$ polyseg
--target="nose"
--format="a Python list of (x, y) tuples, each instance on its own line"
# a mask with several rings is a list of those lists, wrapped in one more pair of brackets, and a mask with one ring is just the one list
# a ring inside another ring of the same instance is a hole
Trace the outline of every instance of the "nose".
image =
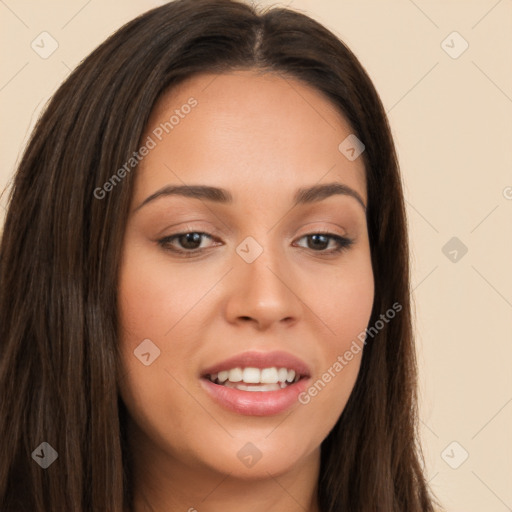
[(290, 326), (298, 321), (303, 305), (297, 290), (297, 281), (290, 266), (284, 259), (284, 254), (280, 251), (264, 247), (262, 253), (250, 264), (236, 254), (234, 255), (235, 267), (231, 273), (226, 310), (227, 320), (231, 323), (253, 323), (258, 330), (266, 330), (276, 324), (286, 326)]

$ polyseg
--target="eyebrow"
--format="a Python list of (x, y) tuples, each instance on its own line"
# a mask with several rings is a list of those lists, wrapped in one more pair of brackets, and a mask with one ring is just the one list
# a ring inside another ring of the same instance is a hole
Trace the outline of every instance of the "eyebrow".
[[(175, 195), (203, 200), (206, 200), (221, 204), (231, 204), (233, 201), (233, 195), (226, 189), (204, 185), (169, 185), (160, 189), (145, 199), (134, 211), (138, 210), (149, 203), (159, 198), (171, 196)], [(366, 212), (366, 206), (360, 194), (349, 186), (335, 182), (326, 184), (316, 185), (310, 187), (300, 188), (296, 191), (293, 197), (293, 206), (315, 203), (335, 195), (342, 195), (352, 197), (357, 200)]]

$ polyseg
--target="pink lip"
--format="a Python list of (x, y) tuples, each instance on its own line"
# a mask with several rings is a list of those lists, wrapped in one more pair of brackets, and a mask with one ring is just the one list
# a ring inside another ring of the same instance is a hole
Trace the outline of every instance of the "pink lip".
[(309, 377), (311, 372), (305, 362), (295, 356), (283, 351), (264, 352), (248, 351), (211, 366), (201, 372), (201, 376), (204, 376), (238, 367), (244, 368), (248, 367), (259, 368), (268, 368), (272, 367), (292, 369), (299, 375)]
[(206, 378), (201, 378), (200, 381), (203, 388), (218, 404), (227, 409), (236, 413), (251, 416), (264, 416), (278, 414), (286, 410), (294, 404), (298, 402), (298, 396), (305, 391), (310, 380), (309, 378), (302, 378), (298, 382), (288, 385), (286, 388), (274, 391), (245, 391), (226, 387), (212, 382)]
[[(266, 353), (251, 351), (233, 357), (216, 364), (202, 371), (200, 381), (203, 388), (211, 398), (224, 408), (239, 414), (255, 416), (264, 416), (278, 414), (286, 410), (298, 401), (298, 396), (307, 388), (311, 373), (309, 368), (304, 361), (286, 352), (276, 351)], [(224, 370), (228, 370), (237, 367), (267, 368), (272, 367), (293, 369), (297, 375), (301, 376), (300, 380), (282, 389), (274, 391), (245, 391), (227, 387), (210, 381), (207, 376)]]

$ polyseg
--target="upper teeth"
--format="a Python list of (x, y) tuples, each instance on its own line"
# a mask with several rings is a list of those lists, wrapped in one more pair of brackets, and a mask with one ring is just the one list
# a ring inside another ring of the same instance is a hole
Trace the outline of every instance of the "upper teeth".
[(270, 367), (262, 369), (250, 367), (244, 368), (237, 367), (210, 375), (210, 379), (214, 382), (217, 378), (220, 383), (222, 383), (229, 380), (231, 382), (242, 382), (252, 384), (258, 384), (260, 383), (269, 384), (281, 382), (281, 383), (288, 382), (290, 383), (298, 379), (294, 370), (283, 368)]

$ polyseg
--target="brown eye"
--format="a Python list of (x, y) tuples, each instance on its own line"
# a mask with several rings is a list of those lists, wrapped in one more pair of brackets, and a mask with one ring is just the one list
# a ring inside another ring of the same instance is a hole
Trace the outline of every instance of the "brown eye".
[(166, 237), (158, 241), (158, 242), (164, 249), (179, 253), (189, 253), (194, 254), (202, 251), (206, 247), (199, 247), (204, 238), (213, 239), (213, 237), (207, 233), (197, 232), (186, 232), (184, 233), (180, 233)]
[[(348, 238), (339, 236), (331, 233), (314, 233), (300, 237), (308, 240), (306, 248), (318, 252), (329, 254), (336, 253), (348, 248), (354, 241)], [(327, 250), (330, 242), (334, 242), (335, 244), (334, 248)]]
[(187, 249), (191, 249), (191, 250), (199, 248), (202, 240), (202, 234), (193, 232), (195, 233), (188, 233), (180, 235), (176, 238), (181, 247)]

